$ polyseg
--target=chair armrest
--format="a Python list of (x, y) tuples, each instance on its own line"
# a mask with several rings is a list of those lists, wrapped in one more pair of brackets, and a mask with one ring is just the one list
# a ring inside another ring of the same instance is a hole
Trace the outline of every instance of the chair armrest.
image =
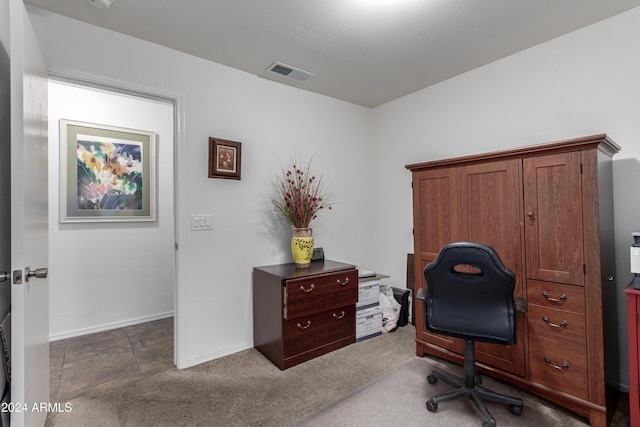
[(426, 300), (426, 289), (423, 287), (419, 289), (416, 295), (416, 299), (424, 301)]

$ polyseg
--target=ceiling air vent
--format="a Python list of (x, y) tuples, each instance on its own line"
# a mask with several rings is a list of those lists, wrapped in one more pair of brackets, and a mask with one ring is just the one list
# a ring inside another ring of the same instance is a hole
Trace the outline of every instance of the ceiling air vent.
[(298, 82), (306, 82), (314, 76), (314, 74), (279, 62), (275, 62), (265, 70), (269, 73), (285, 77), (294, 80)]

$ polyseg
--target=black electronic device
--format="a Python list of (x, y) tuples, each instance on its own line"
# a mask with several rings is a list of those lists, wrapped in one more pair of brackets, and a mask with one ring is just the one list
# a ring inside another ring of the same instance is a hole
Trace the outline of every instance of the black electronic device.
[(314, 248), (312, 254), (311, 261), (324, 260), (324, 253), (323, 248), (319, 247), (320, 248)]

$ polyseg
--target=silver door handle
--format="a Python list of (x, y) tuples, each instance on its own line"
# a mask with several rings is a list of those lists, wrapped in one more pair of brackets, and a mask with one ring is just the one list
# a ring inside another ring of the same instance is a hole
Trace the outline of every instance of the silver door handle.
[(30, 267), (26, 267), (25, 269), (25, 273), (26, 281), (28, 282), (30, 278), (47, 278), (48, 272), (48, 268), (38, 268), (32, 271)]
[(3, 282), (11, 278), (11, 274), (4, 271), (0, 271), (0, 282)]

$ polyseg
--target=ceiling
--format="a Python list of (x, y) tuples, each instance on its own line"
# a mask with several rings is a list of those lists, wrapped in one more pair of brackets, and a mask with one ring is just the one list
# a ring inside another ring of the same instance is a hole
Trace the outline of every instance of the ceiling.
[[(517, 52), (638, 6), (640, 0), (161, 0), (114, 0), (109, 9), (98, 9), (85, 0), (24, 0), (29, 4), (72, 18), (142, 39), (289, 85), (368, 107), (374, 107)], [(275, 60), (315, 74), (307, 83), (301, 83), (265, 71)]]

